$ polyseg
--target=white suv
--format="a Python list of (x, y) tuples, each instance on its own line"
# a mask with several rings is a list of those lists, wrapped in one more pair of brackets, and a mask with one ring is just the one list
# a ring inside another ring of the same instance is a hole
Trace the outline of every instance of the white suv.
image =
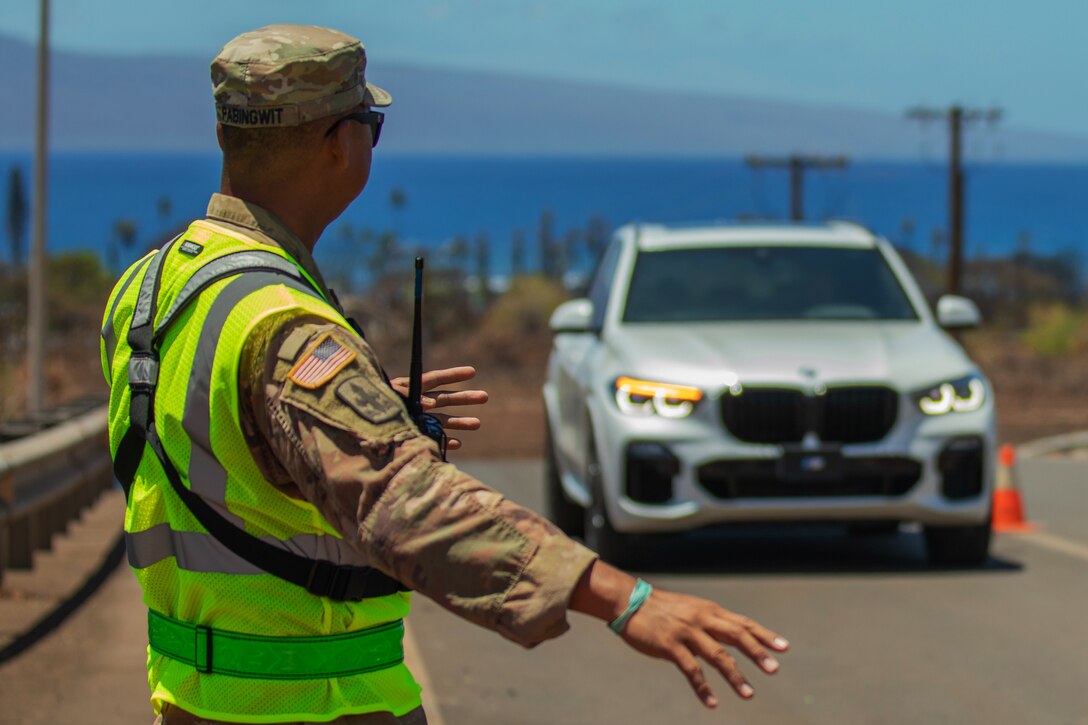
[(904, 263), (887, 241), (850, 222), (822, 225), (668, 227), (639, 224), (620, 228), (604, 253), (586, 298), (568, 301), (555, 310), (550, 323), (555, 335), (544, 388), (548, 433), (546, 496), (553, 520), (610, 559), (630, 562), (636, 536), (734, 522), (832, 521), (895, 532), (901, 522), (921, 522), (933, 564), (971, 566), (985, 562), (990, 540), (990, 503), (995, 467), (995, 416), (991, 385), (945, 329), (977, 326), (978, 308), (963, 297), (941, 297), (935, 318)]

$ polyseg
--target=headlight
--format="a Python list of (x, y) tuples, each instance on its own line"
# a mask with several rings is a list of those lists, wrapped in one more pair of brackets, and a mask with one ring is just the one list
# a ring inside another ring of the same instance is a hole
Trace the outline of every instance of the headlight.
[(956, 380), (939, 384), (912, 396), (924, 414), (932, 416), (942, 415), (954, 412), (972, 412), (981, 408), (986, 398), (986, 385), (978, 374)]
[(643, 380), (620, 376), (615, 382), (615, 399), (618, 407), (624, 414), (647, 416), (655, 414), (668, 418), (683, 418), (688, 416), (704, 395), (699, 388)]

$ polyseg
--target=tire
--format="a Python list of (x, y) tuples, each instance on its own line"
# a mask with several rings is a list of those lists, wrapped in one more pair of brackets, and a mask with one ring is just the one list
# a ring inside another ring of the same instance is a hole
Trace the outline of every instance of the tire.
[(583, 536), (585, 515), (582, 508), (570, 500), (563, 489), (550, 428), (546, 421), (545, 426), (545, 515), (569, 536)]
[(924, 531), (928, 560), (935, 567), (977, 568), (983, 566), (988, 558), (991, 535), (991, 523), (989, 515), (984, 523), (975, 525), (942, 527), (936, 526), (925, 526)]
[(584, 510), (584, 542), (587, 547), (597, 552), (604, 561), (619, 567), (631, 566), (635, 563), (634, 546), (634, 537), (618, 532), (612, 527), (605, 504), (601, 472), (595, 443), (591, 438), (588, 443), (586, 474), (587, 482), (592, 498), (591, 506)]

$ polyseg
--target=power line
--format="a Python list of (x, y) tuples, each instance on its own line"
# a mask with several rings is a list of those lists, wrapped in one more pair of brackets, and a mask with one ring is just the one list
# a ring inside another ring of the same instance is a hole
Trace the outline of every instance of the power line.
[(963, 269), (964, 178), (962, 166), (962, 138), (963, 128), (966, 123), (984, 120), (992, 124), (1000, 120), (1003, 113), (1001, 109), (995, 107), (987, 109), (965, 108), (958, 104), (944, 109), (924, 107), (920, 106), (909, 109), (906, 113), (907, 118), (924, 122), (936, 120), (947, 120), (949, 127), (950, 150), (949, 155), (949, 225), (948, 234), (949, 250), (947, 287), (950, 294), (959, 294), (961, 290)]
[(754, 170), (765, 168), (784, 168), (789, 170), (790, 176), (790, 219), (796, 221), (804, 220), (803, 199), (803, 180), (805, 171), (812, 169), (820, 169), (845, 168), (849, 162), (845, 156), (825, 156), (794, 154), (787, 157), (765, 157), (757, 155), (747, 155), (745, 161), (750, 168)]

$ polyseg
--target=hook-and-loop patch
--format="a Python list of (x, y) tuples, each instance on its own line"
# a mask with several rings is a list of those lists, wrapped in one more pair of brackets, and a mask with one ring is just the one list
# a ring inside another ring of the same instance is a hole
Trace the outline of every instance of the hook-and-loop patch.
[(330, 380), (356, 357), (356, 352), (340, 342), (330, 333), (326, 333), (300, 358), (288, 375), (289, 379), (301, 387), (309, 389), (316, 389)]

